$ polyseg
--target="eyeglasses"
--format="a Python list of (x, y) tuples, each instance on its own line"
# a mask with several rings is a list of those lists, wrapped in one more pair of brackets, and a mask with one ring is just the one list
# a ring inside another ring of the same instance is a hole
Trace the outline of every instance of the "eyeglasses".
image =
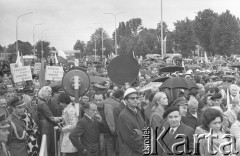
[(138, 97), (128, 97), (128, 99), (134, 100), (138, 100), (140, 98)]

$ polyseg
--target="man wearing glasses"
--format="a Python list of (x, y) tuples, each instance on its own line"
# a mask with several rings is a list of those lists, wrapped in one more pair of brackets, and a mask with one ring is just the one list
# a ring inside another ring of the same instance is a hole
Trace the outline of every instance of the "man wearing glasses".
[(124, 95), (124, 99), (127, 105), (127, 106), (120, 114), (118, 119), (119, 131), (118, 135), (119, 139), (119, 155), (122, 156), (141, 156), (143, 151), (142, 146), (143, 148), (143, 140), (142, 138), (143, 134), (142, 130), (144, 129), (145, 125), (144, 119), (143, 118), (139, 110), (137, 109), (139, 101), (138, 93), (136, 89), (132, 88), (128, 88), (125, 92)]

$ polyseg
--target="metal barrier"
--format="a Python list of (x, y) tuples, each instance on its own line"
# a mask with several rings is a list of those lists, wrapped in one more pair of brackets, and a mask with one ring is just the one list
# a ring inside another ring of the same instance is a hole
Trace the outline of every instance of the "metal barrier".
[(54, 128), (54, 138), (55, 152), (55, 156), (60, 156), (60, 148), (59, 150), (60, 144), (58, 140), (57, 142), (57, 130), (59, 130), (59, 128), (60, 127), (56, 126)]
[(42, 140), (40, 149), (39, 156), (48, 156), (47, 145), (47, 137), (44, 133), (44, 135), (42, 135)]

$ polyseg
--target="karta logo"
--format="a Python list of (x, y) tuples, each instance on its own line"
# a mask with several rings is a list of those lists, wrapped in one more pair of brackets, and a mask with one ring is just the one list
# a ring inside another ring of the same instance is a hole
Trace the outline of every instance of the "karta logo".
[(212, 130), (207, 134), (194, 134), (191, 136), (187, 136), (184, 134), (176, 134), (172, 136), (169, 135), (170, 131), (170, 127), (166, 129), (164, 126), (161, 130), (155, 129), (157, 130), (154, 130), (149, 127), (143, 130), (144, 134), (143, 136), (144, 138), (144, 145), (143, 154), (148, 155), (160, 155), (164, 153), (168, 155), (181, 155), (185, 154), (190, 155), (200, 155), (199, 150), (201, 140), (202, 141), (206, 144), (207, 152), (213, 155), (220, 153), (224, 155), (238, 154), (238, 151), (236, 149), (236, 139), (230, 134), (224, 134), (221, 136), (215, 135)]

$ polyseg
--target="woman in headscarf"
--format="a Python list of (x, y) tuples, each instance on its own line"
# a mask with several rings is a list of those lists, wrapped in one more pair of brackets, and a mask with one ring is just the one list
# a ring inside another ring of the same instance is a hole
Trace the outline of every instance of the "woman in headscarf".
[(54, 141), (53, 134), (53, 126), (55, 125), (62, 120), (62, 117), (55, 117), (54, 118), (53, 113), (49, 106), (50, 103), (49, 102), (51, 97), (52, 91), (51, 87), (47, 86), (45, 86), (41, 88), (38, 93), (38, 114), (39, 118), (40, 130), (42, 135), (45, 134), (48, 136), (47, 139), (47, 147), (49, 155), (55, 155), (51, 152), (54, 152), (54, 144), (53, 139)]

